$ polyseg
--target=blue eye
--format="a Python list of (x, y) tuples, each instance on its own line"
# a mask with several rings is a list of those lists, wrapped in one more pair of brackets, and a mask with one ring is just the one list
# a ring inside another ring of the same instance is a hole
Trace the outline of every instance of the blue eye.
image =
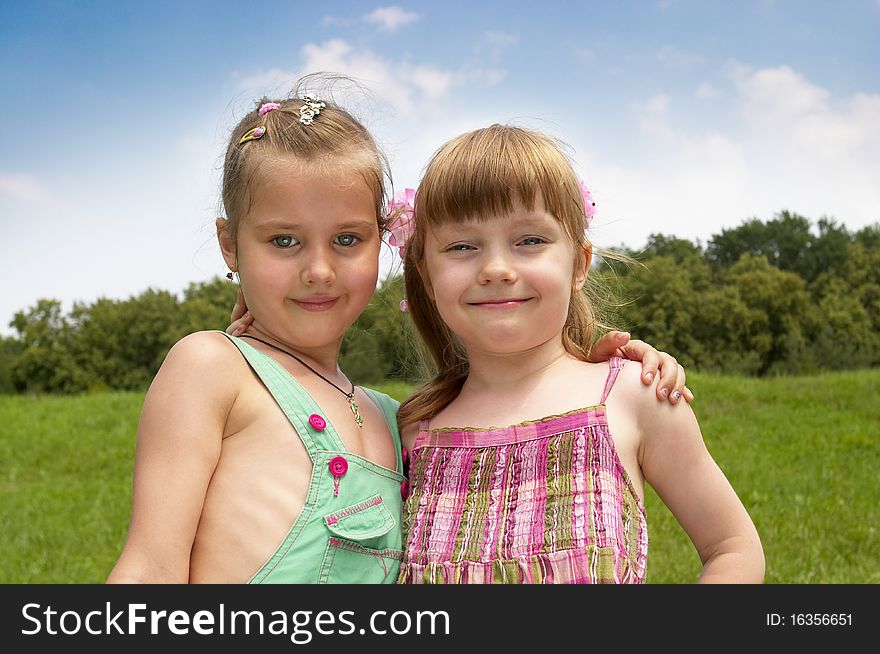
[(462, 252), (467, 251), (473, 249), (471, 245), (464, 243), (458, 243), (448, 247), (446, 250), (448, 252)]
[(298, 243), (292, 236), (286, 235), (281, 236), (277, 236), (272, 239), (272, 243), (281, 248), (288, 248)]
[(336, 237), (335, 242), (340, 245), (346, 247), (350, 247), (354, 245), (361, 240), (357, 235), (351, 234), (342, 234)]
[(539, 245), (547, 242), (541, 237), (533, 236), (522, 239), (521, 243), (525, 245)]

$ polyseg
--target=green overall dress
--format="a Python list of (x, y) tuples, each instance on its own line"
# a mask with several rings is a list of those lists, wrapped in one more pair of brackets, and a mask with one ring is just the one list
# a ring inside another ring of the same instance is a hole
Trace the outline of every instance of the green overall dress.
[(398, 402), (386, 395), (370, 389), (363, 389), (381, 410), (394, 440), (397, 453), (397, 470), (391, 470), (347, 451), (339, 436), (316, 402), (288, 371), (273, 359), (241, 339), (227, 335), (237, 347), (288, 418), (309, 454), (313, 467), (306, 499), (302, 512), (278, 548), (248, 583), (395, 583), (402, 558), (402, 485), (406, 478), (402, 474), (401, 447), (396, 417)]

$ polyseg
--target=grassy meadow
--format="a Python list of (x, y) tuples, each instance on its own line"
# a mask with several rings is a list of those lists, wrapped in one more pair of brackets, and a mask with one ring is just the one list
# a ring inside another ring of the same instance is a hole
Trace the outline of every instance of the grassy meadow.
[[(697, 396), (694, 406), (710, 451), (738, 492), (756, 524), (765, 548), (768, 583), (880, 583), (880, 505), (877, 500), (880, 459), (880, 369), (805, 377), (754, 379), (690, 374), (688, 384)], [(143, 393), (100, 393), (80, 396), (0, 396), (0, 583), (100, 583), (106, 578), (122, 547), (128, 523), (136, 426)], [(648, 579), (650, 583), (689, 583), (696, 580), (700, 567), (696, 552), (669, 512), (649, 488), (647, 499), (650, 537)], [(382, 390), (400, 399), (410, 390), (403, 384), (390, 384)]]

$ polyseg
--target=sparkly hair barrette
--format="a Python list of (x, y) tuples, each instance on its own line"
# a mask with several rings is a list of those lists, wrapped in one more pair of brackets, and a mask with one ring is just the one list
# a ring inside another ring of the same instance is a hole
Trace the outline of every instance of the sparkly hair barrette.
[[(247, 142), (261, 139), (266, 133), (267, 129), (263, 120), (260, 125), (247, 131), (241, 138), (239, 141), (239, 145), (243, 144)], [(259, 107), (258, 114), (262, 119), (270, 112), (280, 108), (282, 104), (275, 102), (265, 102)]]
[(299, 122), (305, 125), (310, 125), (314, 122), (314, 117), (320, 114), (321, 110), (326, 107), (326, 103), (318, 97), (311, 94), (306, 94), (303, 98), (304, 103), (299, 110), (300, 115)]

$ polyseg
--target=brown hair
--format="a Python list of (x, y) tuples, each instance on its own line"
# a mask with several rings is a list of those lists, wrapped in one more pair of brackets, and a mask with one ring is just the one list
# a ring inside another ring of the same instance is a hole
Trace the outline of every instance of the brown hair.
[[(410, 315), (424, 345), (423, 360), (434, 377), (402, 404), (397, 417), (402, 427), (433, 416), (450, 403), (459, 393), (469, 371), (465, 347), (445, 323), (427, 292), (417, 266), (424, 261), (425, 234), (431, 227), (468, 220), (482, 220), (512, 212), (516, 200), (533, 210), (539, 198), (543, 201), (545, 209), (559, 220), (575, 247), (575, 258), (591, 246), (585, 235), (585, 214), (578, 178), (560, 143), (543, 134), (519, 127), (496, 124), (458, 136), (443, 146), (428, 164), (415, 200), (414, 221), (415, 229), (406, 249), (404, 279)], [(597, 324), (593, 308), (590, 277), (582, 292), (573, 286), (562, 341), (567, 353), (586, 361)]]
[[(289, 98), (274, 100), (264, 97), (256, 103), (254, 109), (244, 116), (231, 132), (223, 164), (222, 201), (230, 236), (235, 241), (241, 221), (246, 216), (263, 167), (283, 159), (288, 162), (291, 157), (299, 163), (328, 173), (340, 171), (360, 173), (374, 194), (377, 223), (381, 232), (385, 229), (386, 179), (390, 180), (389, 168), (385, 157), (366, 128), (347, 111), (330, 100), (324, 99), (325, 106), (309, 125), (300, 122), (300, 108), (306, 104), (305, 93), (300, 92), (306, 85), (331, 79), (318, 73), (299, 80)], [(262, 138), (240, 142), (243, 136), (256, 127), (265, 127)], [(277, 102), (281, 107), (259, 116), (259, 108), (266, 102)]]

